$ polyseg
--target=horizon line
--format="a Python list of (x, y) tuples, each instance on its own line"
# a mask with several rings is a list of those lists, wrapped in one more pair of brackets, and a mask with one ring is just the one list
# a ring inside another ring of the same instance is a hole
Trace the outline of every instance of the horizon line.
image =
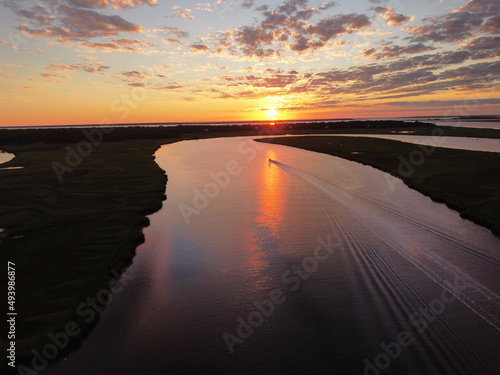
[(103, 124), (95, 123), (69, 124), (55, 124), (43, 125), (39, 124), (23, 125), (0, 125), (0, 128), (26, 128), (37, 127), (50, 128), (73, 127), (104, 127), (144, 125), (166, 125), (171, 126), (194, 125), (201, 125), (230, 124), (258, 124), (281, 123), (325, 122), (338, 121), (355, 121), (360, 120), (364, 121), (375, 120), (410, 119), (425, 119), (429, 118), (444, 119), (462, 119), (491, 120), (500, 119), (500, 115), (481, 115), (457, 116), (427, 115), (429, 116), (406, 116), (384, 117), (359, 117), (325, 118), (295, 119), (267, 120), (252, 120), (246, 121), (242, 120), (226, 121), (188, 121), (184, 122), (180, 121), (168, 122), (140, 122), (118, 123)]

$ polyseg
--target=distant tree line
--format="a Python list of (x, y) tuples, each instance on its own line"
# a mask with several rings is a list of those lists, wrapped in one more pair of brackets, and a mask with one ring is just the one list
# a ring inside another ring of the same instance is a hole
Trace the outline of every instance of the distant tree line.
[(176, 138), (191, 134), (196, 138), (195, 133), (216, 132), (248, 132), (257, 134), (264, 129), (275, 129), (281, 125), (284, 131), (290, 129), (297, 130), (332, 129), (373, 129), (396, 128), (411, 128), (436, 126), (430, 123), (384, 120), (379, 121), (353, 121), (331, 122), (294, 123), (274, 122), (274, 126), (269, 123), (236, 125), (188, 125), (166, 126), (129, 126), (119, 125), (110, 127), (96, 126), (80, 127), (31, 129), (27, 128), (17, 129), (0, 129), (0, 145), (44, 143), (60, 143), (64, 144), (77, 143), (85, 139), (82, 132), (86, 129), (100, 129), (104, 135), (103, 140), (107, 142), (126, 140), (141, 139)]

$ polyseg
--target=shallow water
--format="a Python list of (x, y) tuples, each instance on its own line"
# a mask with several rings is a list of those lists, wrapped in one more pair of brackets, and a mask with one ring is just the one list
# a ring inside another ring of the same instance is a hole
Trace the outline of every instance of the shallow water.
[(341, 135), (329, 134), (326, 136), (338, 136), (361, 137), (380, 138), (385, 139), (396, 140), (404, 142), (448, 148), (477, 151), (500, 152), (500, 139), (473, 138), (465, 137), (440, 137), (412, 135), (401, 135), (397, 134), (391, 135), (385, 135), (343, 134)]
[(480, 121), (476, 120), (447, 120), (445, 121), (441, 120), (432, 121), (438, 126), (445, 126), (462, 127), (481, 128), (500, 129), (500, 120), (484, 120)]
[(139, 247), (133, 263), (123, 276), (128, 286), (115, 296), (80, 349), (41, 373), (45, 374), (263, 374), (299, 373), (304, 374), (431, 374), (496, 374), (500, 364), (500, 241), (487, 230), (461, 218), (455, 212), (406, 187), (403, 183), (376, 169), (331, 156), (282, 146), (256, 143), (249, 138), (230, 138), (180, 142), (164, 146), (156, 153), (156, 160), (169, 176), (163, 209), (151, 216), (151, 225), (145, 229), (146, 242)]
[(0, 150), (0, 164), (2, 164), (7, 162), (13, 159), (16, 156), (13, 154), (4, 152)]

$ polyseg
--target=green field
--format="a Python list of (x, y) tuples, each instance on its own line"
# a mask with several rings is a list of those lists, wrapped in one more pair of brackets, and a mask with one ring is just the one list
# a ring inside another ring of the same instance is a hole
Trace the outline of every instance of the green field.
[(307, 137), (283, 137), (260, 140), (261, 142), (285, 145), (333, 155), (375, 167), (403, 180), (408, 186), (429, 196), (436, 201), (446, 203), (449, 207), (458, 211), (462, 217), (469, 219), (492, 230), (496, 235), (500, 236), (500, 161), (500, 153), (471, 151), (425, 146), (392, 140), (358, 137), (339, 137), (311, 136)]

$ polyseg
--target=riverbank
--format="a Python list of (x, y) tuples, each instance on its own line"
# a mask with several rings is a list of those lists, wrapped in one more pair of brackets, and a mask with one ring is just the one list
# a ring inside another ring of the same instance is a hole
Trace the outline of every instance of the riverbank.
[[(166, 174), (154, 161), (154, 152), (162, 145), (174, 141), (169, 139), (114, 142), (104, 142), (78, 160), (78, 144), (49, 144), (2, 146), (3, 150), (16, 154), (15, 158), (2, 166), (24, 168), (1, 171), (0, 200), (0, 228), (4, 228), (0, 256), (4, 265), (8, 262), (14, 263), (16, 271), (16, 364), (24, 360), (30, 362), (33, 355), (32, 350), (42, 353), (42, 348), (52, 342), (48, 337), (49, 333), (65, 332), (66, 323), (75, 322), (82, 333), (59, 352), (69, 350), (80, 341), (97, 321), (102, 305), (98, 304), (94, 318), (89, 320), (89, 314), (76, 313), (77, 307), (91, 297), (95, 298), (98, 292), (107, 287), (110, 280), (120, 274), (131, 262), (137, 246), (145, 240), (141, 229), (150, 223), (145, 216), (159, 210), (165, 197)], [(54, 168), (54, 162), (68, 167), (67, 161), (74, 163), (73, 171), (66, 170), (59, 179)], [(69, 148), (77, 153), (70, 156)], [(2, 287), (6, 296), (6, 282)]]
[(372, 166), (403, 180), (408, 186), (430, 197), (435, 201), (444, 203), (449, 207), (459, 212), (462, 217), (488, 228), (496, 235), (500, 237), (500, 197), (497, 190), (500, 185), (500, 176), (497, 172), (500, 167), (500, 153), (472, 151), (425, 146), (391, 140), (370, 138), (334, 137), (308, 136), (310, 137), (294, 137), (263, 139), (257, 140), (260, 142), (285, 145), (333, 155)]

